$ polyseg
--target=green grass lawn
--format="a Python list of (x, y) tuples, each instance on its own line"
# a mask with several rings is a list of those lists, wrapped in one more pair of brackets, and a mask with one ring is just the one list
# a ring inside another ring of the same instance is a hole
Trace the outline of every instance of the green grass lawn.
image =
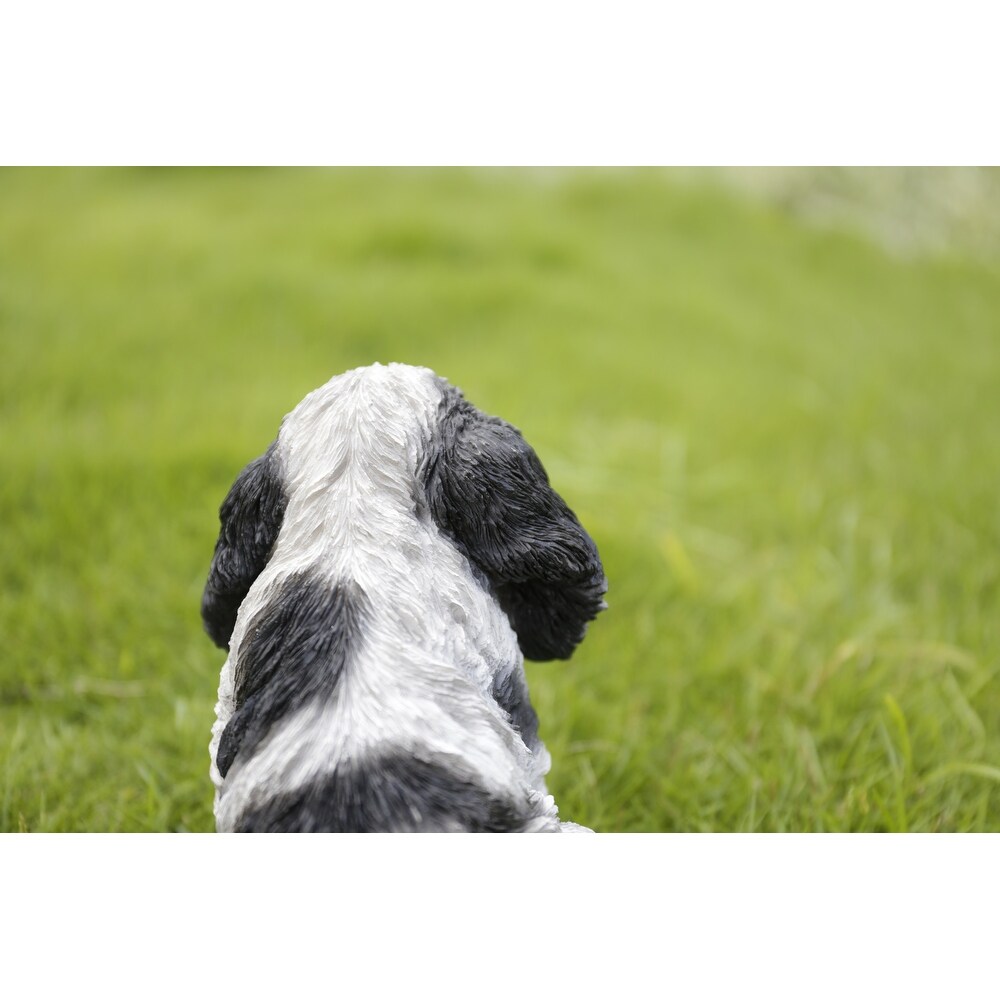
[(168, 171), (0, 171), (0, 830), (211, 830), (207, 748), (221, 656), (201, 630), (199, 601), (217, 531), (217, 507), (238, 471), (268, 445), (284, 412), (337, 372), (380, 359), (428, 365), (462, 388), (475, 404), (519, 426), (600, 548), (609, 580), (608, 606), (570, 662), (528, 665), (532, 694), (554, 763), (549, 783), (564, 816), (604, 831), (745, 830), (1000, 830), (1000, 260), (979, 255), (894, 256), (858, 235), (815, 228), (776, 208), (660, 172)]

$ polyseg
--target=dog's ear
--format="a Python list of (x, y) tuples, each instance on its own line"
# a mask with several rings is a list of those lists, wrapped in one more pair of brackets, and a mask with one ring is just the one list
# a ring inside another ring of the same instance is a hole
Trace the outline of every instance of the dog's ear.
[(501, 420), (485, 416), (453, 389), (448, 389), (441, 410), (438, 439), (430, 454), (426, 477), (426, 492), (431, 514), (438, 526), (489, 579), (516, 633), (523, 654), (533, 661), (568, 658), (584, 635), (587, 623), (605, 606), (606, 581), (596, 546), (562, 498), (550, 487), (545, 470), (536, 455), (515, 428)]
[(275, 441), (264, 455), (252, 462), (240, 473), (221, 506), (219, 515), (221, 528), (202, 599), (201, 612), (206, 631), (215, 643), (222, 648), (228, 647), (239, 609), (251, 586), (266, 565), (280, 529), (287, 500), (284, 491)]

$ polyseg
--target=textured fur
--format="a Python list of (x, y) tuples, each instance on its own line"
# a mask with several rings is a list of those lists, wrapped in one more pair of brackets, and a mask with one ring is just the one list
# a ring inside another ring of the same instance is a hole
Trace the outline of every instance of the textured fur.
[(201, 605), (207, 632), (230, 653), (222, 669), (211, 748), (217, 827), (225, 830), (560, 830), (558, 812), (543, 780), (550, 764), (528, 696), (522, 659), (568, 658), (603, 603), (606, 583), (595, 545), (549, 483), (535, 454), (511, 425), (483, 415), (430, 370), (392, 364), (348, 371), (309, 395), (283, 421), (276, 442), (240, 474), (220, 510), (221, 531)]

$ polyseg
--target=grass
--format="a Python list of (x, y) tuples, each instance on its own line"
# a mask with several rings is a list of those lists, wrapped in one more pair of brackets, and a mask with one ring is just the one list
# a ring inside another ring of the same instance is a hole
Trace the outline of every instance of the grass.
[(659, 172), (333, 171), (5, 171), (0, 171), (0, 513), (0, 830), (211, 830), (207, 745), (221, 657), (201, 631), (197, 605), (217, 531), (217, 507), (238, 470), (269, 443), (283, 414), (334, 373), (379, 359), (426, 364), (462, 387), (476, 404), (519, 425), (600, 547), (610, 581), (609, 604), (570, 663), (528, 665), (532, 694), (554, 762), (549, 783), (564, 816), (604, 830), (1000, 830), (1000, 325), (1000, 261), (960, 250), (903, 259), (851, 233), (817, 229), (778, 208)]

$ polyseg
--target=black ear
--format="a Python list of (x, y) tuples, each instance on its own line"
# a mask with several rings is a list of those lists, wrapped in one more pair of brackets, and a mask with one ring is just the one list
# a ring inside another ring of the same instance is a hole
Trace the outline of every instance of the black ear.
[(606, 581), (596, 547), (567, 505), (551, 487), (538, 457), (514, 427), (496, 418), (485, 417), (453, 389), (446, 390), (439, 421), (439, 437), (432, 448), (426, 474), (426, 491), (431, 514), (438, 526), (489, 579), (514, 629), (523, 654), (531, 660), (568, 658), (585, 633), (586, 625), (605, 605)]
[(265, 454), (248, 465), (239, 475), (220, 508), (221, 528), (202, 599), (201, 612), (206, 631), (218, 647), (227, 648), (234, 628), (239, 608), (253, 583), (265, 567), (280, 530), (287, 500), (284, 491), (275, 441)]

